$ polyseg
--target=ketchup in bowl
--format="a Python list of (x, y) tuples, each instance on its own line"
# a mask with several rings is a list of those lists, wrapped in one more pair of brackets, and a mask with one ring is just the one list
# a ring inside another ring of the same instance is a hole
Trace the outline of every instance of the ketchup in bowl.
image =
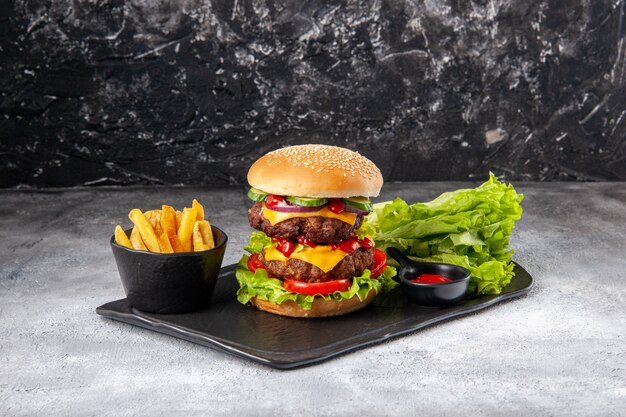
[(398, 248), (388, 246), (386, 250), (389, 256), (399, 263), (398, 275), (401, 289), (409, 301), (421, 306), (434, 307), (442, 307), (451, 306), (463, 302), (466, 296), (471, 274), (469, 270), (460, 266), (442, 263), (419, 262), (404, 255)]
[(445, 283), (453, 281), (452, 280), (441, 275), (437, 274), (420, 274), (417, 278), (411, 279), (409, 281), (420, 284), (438, 284)]

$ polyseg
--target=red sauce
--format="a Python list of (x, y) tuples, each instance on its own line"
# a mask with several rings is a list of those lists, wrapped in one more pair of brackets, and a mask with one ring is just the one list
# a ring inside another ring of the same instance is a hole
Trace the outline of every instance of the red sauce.
[(329, 246), (334, 250), (338, 249), (342, 251), (347, 253), (352, 254), (357, 250), (361, 248), (369, 249), (373, 247), (373, 242), (366, 237), (362, 239), (358, 239), (358, 238), (354, 236), (338, 243), (331, 243)]
[(327, 208), (332, 212), (336, 214), (338, 214), (342, 213), (345, 209), (345, 203), (340, 199), (333, 199), (327, 204)]
[(308, 239), (303, 236), (305, 235), (299, 235), (297, 238), (298, 242), (303, 245), (306, 245), (312, 248), (315, 248), (317, 245), (315, 243)]
[(272, 195), (272, 194), (266, 197), (265, 203), (268, 208), (272, 208), (285, 202), (285, 201), (284, 197), (277, 195)]
[(289, 257), (293, 252), (296, 248), (297, 245), (289, 240), (285, 238), (279, 237), (273, 237), (275, 238), (271, 238), (276, 242), (276, 249), (280, 252), (286, 257)]
[[(369, 249), (374, 247), (373, 241), (366, 237), (362, 239), (358, 239), (355, 235), (339, 243), (332, 243), (328, 245), (333, 249), (331, 250), (340, 250), (347, 253), (352, 254), (360, 248)], [(272, 238), (276, 245), (276, 249), (288, 258), (296, 248), (296, 244), (288, 239), (280, 237), (274, 237)], [(301, 235), (297, 239), (298, 243), (314, 248), (318, 245)]]
[(451, 282), (452, 280), (443, 276), (436, 274), (421, 274), (416, 278), (409, 281), (422, 284), (439, 284), (444, 283)]
[(366, 237), (364, 237), (360, 242), (361, 247), (365, 248), (366, 249), (370, 249), (375, 246), (374, 245), (373, 241)]
[(349, 253), (351, 254), (355, 252), (359, 247), (358, 239), (354, 238), (349, 238), (339, 243), (331, 243), (329, 246), (333, 249), (331, 250), (336, 250), (338, 249), (344, 252)]

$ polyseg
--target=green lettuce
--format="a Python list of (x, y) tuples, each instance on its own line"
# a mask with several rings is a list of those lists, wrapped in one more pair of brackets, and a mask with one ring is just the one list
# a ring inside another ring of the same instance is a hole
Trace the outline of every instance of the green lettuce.
[[(398, 285), (392, 278), (396, 273), (396, 269), (391, 266), (387, 266), (384, 272), (376, 279), (370, 277), (371, 273), (369, 269), (365, 270), (361, 276), (353, 277), (351, 288), (346, 291), (339, 291), (326, 295), (306, 295), (290, 292), (285, 289), (281, 280), (269, 277), (264, 269), (259, 268), (253, 273), (247, 267), (248, 256), (244, 254), (236, 268), (236, 277), (240, 286), (236, 296), (240, 303), (245, 304), (249, 302), (251, 298), (256, 297), (260, 299), (269, 301), (275, 304), (280, 304), (288, 300), (292, 300), (305, 310), (310, 310), (314, 299), (320, 297), (326, 300), (334, 299), (338, 301), (356, 296), (362, 301), (372, 289), (377, 293), (389, 291)], [(272, 240), (262, 232), (254, 232), (244, 249), (252, 254), (261, 252), (264, 248), (273, 245)]]
[(260, 253), (264, 248), (272, 246), (273, 242), (269, 236), (262, 232), (253, 232), (249, 240), (248, 245), (244, 246), (244, 250), (245, 250), (251, 254)]
[(469, 291), (478, 294), (499, 294), (510, 281), (514, 275), (511, 257), (514, 252), (509, 246), (509, 238), (516, 222), (522, 215), (521, 202), (524, 196), (517, 193), (511, 184), (506, 185), (490, 174), (490, 179), (475, 189), (462, 189), (445, 193), (430, 202), (409, 204), (398, 198), (391, 202), (374, 204), (374, 211), (366, 217), (363, 225), (357, 232), (361, 235), (368, 234), (372, 236), (377, 247), (383, 250), (391, 246), (398, 248), (411, 258), (421, 261), (449, 263), (465, 267), (472, 272)]

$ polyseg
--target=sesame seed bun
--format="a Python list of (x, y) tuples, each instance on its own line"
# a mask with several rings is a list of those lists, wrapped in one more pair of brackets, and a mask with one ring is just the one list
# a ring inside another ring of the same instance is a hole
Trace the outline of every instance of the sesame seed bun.
[(325, 145), (299, 145), (282, 148), (268, 153), (256, 161), (249, 170), (247, 178), (250, 185), (256, 189), (271, 194), (314, 198), (319, 197), (333, 198), (362, 197), (378, 197), (383, 184), (383, 180), (381, 172), (373, 162), (358, 153), (345, 148)]
[(358, 296), (356, 295), (349, 299), (344, 299), (340, 301), (332, 300), (325, 300), (321, 298), (317, 298), (313, 301), (311, 310), (302, 309), (298, 304), (291, 300), (286, 301), (281, 304), (277, 304), (254, 297), (249, 302), (261, 310), (271, 313), (289, 317), (306, 318), (315, 318), (337, 316), (353, 312), (361, 309), (367, 306), (375, 297), (377, 293), (373, 288), (364, 300), (360, 300)]

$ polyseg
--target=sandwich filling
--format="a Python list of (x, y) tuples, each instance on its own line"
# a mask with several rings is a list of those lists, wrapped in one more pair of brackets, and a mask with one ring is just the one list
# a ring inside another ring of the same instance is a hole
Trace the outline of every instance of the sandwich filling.
[(323, 207), (316, 211), (300, 213), (287, 213), (273, 210), (269, 208), (264, 204), (262, 206), (262, 216), (269, 221), (272, 226), (290, 219), (300, 218), (321, 217), (335, 219), (339, 220), (350, 225), (354, 225), (357, 218), (357, 214), (344, 212), (336, 213), (332, 212), (328, 207)]
[[(366, 268), (358, 275), (343, 277), (351, 280), (348, 289), (340, 283), (341, 279), (322, 281), (328, 285), (319, 293), (309, 294), (303, 287), (313, 287), (320, 282), (310, 283), (291, 278), (281, 279), (271, 275), (269, 269), (262, 267), (263, 261), (255, 264), (254, 260), (264, 255), (268, 250), (272, 251), (276, 244), (270, 237), (261, 232), (253, 232), (248, 245), (244, 248), (251, 255), (244, 255), (237, 266), (236, 271), (236, 276), (240, 286), (237, 295), (238, 301), (245, 304), (255, 297), (277, 304), (290, 300), (294, 301), (302, 308), (306, 310), (310, 309), (315, 298), (320, 298), (339, 301), (357, 296), (361, 300), (365, 300), (372, 289), (378, 293), (392, 289), (398, 284), (391, 278), (397, 274), (395, 268), (385, 265), (379, 276), (373, 277), (371, 268)], [(307, 285), (301, 286), (294, 286), (292, 281), (301, 282)], [(336, 283), (337, 291), (327, 292)], [(308, 265), (314, 265), (307, 262), (297, 260)], [(335, 250), (341, 252), (340, 248)], [(288, 262), (292, 261), (290, 256)]]
[(255, 189), (247, 195), (256, 202), (248, 211), (250, 225), (259, 231), (253, 233), (248, 244), (245, 248), (249, 255), (244, 256), (237, 267), (236, 274), (240, 287), (237, 295), (239, 301), (245, 304), (253, 297), (279, 304), (289, 300), (295, 301), (302, 309), (310, 309), (315, 296), (339, 301), (357, 296), (361, 300), (365, 300), (370, 291), (390, 290), (397, 285), (392, 279), (396, 272), (394, 268), (387, 266), (385, 253), (374, 248), (374, 242), (367, 236), (357, 236), (356, 232), (372, 205), (367, 198), (328, 199), (264, 195)]

